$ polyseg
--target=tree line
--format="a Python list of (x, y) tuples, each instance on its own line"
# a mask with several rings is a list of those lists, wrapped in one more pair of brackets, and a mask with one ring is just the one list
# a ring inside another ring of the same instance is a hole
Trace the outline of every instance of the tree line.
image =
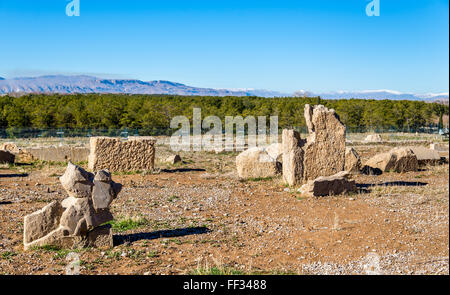
[(322, 104), (329, 108), (334, 108), (343, 122), (349, 128), (370, 130), (377, 129), (414, 130), (426, 126), (442, 124), (442, 117), (450, 112), (448, 105), (418, 101), (407, 101), (352, 99), (326, 100), (316, 97), (286, 97), (280, 98), (238, 97), (188, 96), (164, 95), (87, 94), (60, 95), (31, 94), (18, 97), (6, 96), (0, 96), (0, 129), (17, 128), (96, 128), (117, 129), (126, 128), (145, 130), (150, 134), (158, 130), (170, 130), (170, 122), (173, 117), (182, 115), (192, 120), (193, 108), (201, 108), (203, 118), (214, 114), (224, 120), (225, 116), (278, 116), (279, 128), (305, 128), (303, 109), (305, 104)]

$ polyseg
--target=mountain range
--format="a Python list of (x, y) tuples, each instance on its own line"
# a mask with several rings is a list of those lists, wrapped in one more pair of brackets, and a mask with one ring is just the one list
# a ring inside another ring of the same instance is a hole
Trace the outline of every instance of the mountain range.
[(284, 93), (276, 91), (257, 89), (225, 89), (203, 88), (189, 86), (179, 83), (161, 80), (149, 81), (147, 82), (134, 79), (105, 79), (84, 75), (69, 76), (61, 75), (48, 75), (46, 76), (16, 78), (8, 79), (0, 78), (0, 95), (11, 94), (44, 93), (58, 93), (62, 94), (87, 93), (153, 94), (189, 95), (210, 96), (249, 96), (272, 97), (284, 97), (291, 96), (310, 97), (319, 96), (325, 99), (346, 99), (350, 98), (373, 99), (412, 100), (435, 101), (449, 101), (449, 93), (433, 93), (423, 94), (405, 93), (389, 90), (344, 91), (316, 93), (302, 90), (291, 93)]

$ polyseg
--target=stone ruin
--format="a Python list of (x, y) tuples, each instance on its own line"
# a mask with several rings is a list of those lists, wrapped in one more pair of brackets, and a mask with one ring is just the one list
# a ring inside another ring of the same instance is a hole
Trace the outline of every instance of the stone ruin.
[(69, 162), (66, 170), (60, 181), (69, 196), (62, 201), (54, 201), (40, 210), (24, 217), (24, 249), (27, 250), (34, 247), (50, 245), (63, 248), (90, 247), (113, 247), (111, 226), (107, 222), (113, 220), (113, 216), (109, 210), (109, 206), (121, 190), (122, 186), (112, 181), (110, 172), (101, 169), (94, 175)]
[(282, 166), (282, 173), (285, 183), (292, 186), (304, 183), (303, 192), (315, 196), (321, 196), (330, 194), (338, 194), (356, 190), (355, 182), (350, 180), (351, 173), (359, 172), (361, 168), (361, 159), (354, 149), (346, 149), (345, 127), (334, 110), (330, 110), (322, 105), (313, 106), (305, 105), (304, 115), (309, 134), (306, 139), (302, 139), (298, 131), (284, 129), (282, 135), (282, 143), (272, 145), (266, 148), (251, 148), (238, 155), (236, 161), (238, 173), (240, 178), (261, 177), (268, 177), (278, 175)]
[(151, 137), (129, 137), (127, 141), (123, 141), (119, 138), (105, 137), (91, 137), (90, 142), (90, 153), (88, 159), (88, 166), (90, 170), (97, 171), (101, 169), (107, 169), (111, 172), (124, 171), (139, 171), (137, 170), (151, 171), (154, 169), (155, 151), (155, 146), (156, 140)]
[(338, 116), (334, 110), (330, 110), (322, 105), (318, 105), (313, 107), (307, 104), (305, 107), (305, 119), (309, 134), (306, 139), (301, 139), (299, 133), (294, 130), (283, 130), (282, 142), (283, 150), (283, 177), (285, 182), (291, 186), (303, 183), (317, 178), (321, 176), (330, 176), (335, 174), (344, 170), (345, 166), (345, 152), (346, 154), (345, 139), (346, 127), (341, 122)]

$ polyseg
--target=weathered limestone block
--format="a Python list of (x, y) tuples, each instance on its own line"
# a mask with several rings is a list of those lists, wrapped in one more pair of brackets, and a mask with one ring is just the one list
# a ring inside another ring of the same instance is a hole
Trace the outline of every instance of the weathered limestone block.
[(310, 196), (320, 196), (337, 195), (345, 193), (352, 192), (356, 191), (356, 184), (354, 180), (349, 180), (350, 174), (348, 171), (343, 171), (331, 176), (321, 176), (314, 180), (309, 181), (298, 190), (303, 194)]
[(414, 153), (410, 148), (400, 147), (402, 148), (395, 148), (390, 151), (391, 153), (395, 155), (396, 159), (395, 166), (394, 164), (393, 170), (396, 172), (402, 172), (417, 171), (418, 169), (418, 162), (417, 157)]
[(279, 162), (282, 162), (282, 157), (283, 153), (282, 144), (278, 143), (274, 143), (266, 147), (265, 150), (269, 156)]
[(0, 150), (0, 164), (13, 164), (15, 161), (15, 155), (12, 153), (8, 151), (4, 150)]
[(73, 162), (80, 162), (87, 161), (89, 153), (89, 148), (85, 147), (59, 146), (48, 146), (44, 147), (37, 147), (27, 148), (22, 151), (28, 154), (34, 159), (43, 161), (66, 162), (70, 161)]
[(366, 165), (373, 168), (377, 168), (384, 172), (391, 171), (395, 172), (399, 172), (418, 171), (418, 161), (416, 156), (410, 148), (394, 148), (388, 152), (375, 155), (366, 162)]
[(369, 142), (381, 142), (383, 141), (381, 135), (377, 134), (371, 134), (367, 136), (364, 141)]
[(410, 147), (410, 148), (416, 156), (418, 161), (419, 165), (435, 165), (440, 163), (441, 161), (441, 157), (439, 153), (439, 151), (432, 149), (428, 149), (424, 147), (420, 146), (413, 146), (415, 147)]
[(120, 191), (122, 187), (121, 185), (112, 181), (110, 173), (102, 170), (98, 172), (95, 176), (94, 181), (94, 185), (92, 195), (93, 205), (96, 210), (109, 208), (111, 203), (116, 197)]
[[(107, 222), (113, 220), (113, 216), (109, 210), (109, 206), (114, 198), (117, 196), (121, 189), (121, 185), (112, 181), (110, 172), (101, 170), (94, 176), (77, 166), (69, 163), (65, 173), (60, 179), (63, 186), (70, 196), (61, 202), (55, 201), (42, 209), (25, 217), (24, 228), (24, 246), (25, 250), (35, 246), (52, 245), (62, 247), (80, 247), (101, 245), (102, 246), (112, 246), (112, 237), (111, 228), (103, 225)], [(88, 190), (86, 187), (93, 188)]]
[(293, 130), (289, 130), (285, 129), (282, 134), (282, 158), (283, 163), (282, 168), (283, 174), (283, 178), (286, 183), (291, 186), (301, 183), (303, 175), (303, 168), (304, 152), (302, 148), (304, 144), (304, 140), (301, 140), (300, 135), (297, 131)]
[(71, 196), (81, 198), (90, 197), (92, 192), (93, 183), (92, 182), (94, 175), (73, 164), (70, 161), (66, 170), (64, 174), (60, 177), (60, 181), (63, 187), (67, 192)]
[(172, 155), (168, 157), (167, 157), (165, 161), (167, 163), (172, 164), (172, 165), (182, 161), (181, 157), (178, 155)]
[(236, 158), (236, 163), (238, 174), (240, 178), (264, 178), (273, 177), (279, 174), (281, 170), (280, 163), (279, 163), (268, 155), (263, 148), (254, 147), (247, 150), (239, 154)]
[(443, 152), (447, 151), (448, 153), (449, 149), (448, 146), (446, 146), (442, 144), (437, 143), (433, 143), (429, 145), (431, 150), (435, 150), (439, 152)]
[(8, 151), (15, 154), (19, 153), (20, 150), (16, 144), (12, 142), (7, 142), (0, 145), (0, 150), (3, 150)]
[(373, 168), (377, 168), (384, 172), (386, 172), (392, 170), (395, 164), (396, 160), (396, 156), (390, 152), (386, 152), (386, 153), (377, 154), (371, 158), (366, 162), (366, 166), (369, 166)]
[(345, 163), (344, 170), (347, 171), (354, 173), (359, 173), (361, 169), (361, 160), (359, 155), (354, 148), (346, 148), (345, 155)]
[(111, 172), (124, 171), (147, 170), (153, 170), (154, 166), (155, 150), (156, 139), (149, 137), (129, 137), (127, 141), (123, 141), (119, 138), (103, 137), (91, 137), (90, 142), (89, 169), (95, 171), (103, 169), (107, 169)]
[(336, 112), (332, 109), (330, 110), (322, 105), (317, 105), (313, 107), (307, 104), (305, 107), (305, 118), (309, 133), (306, 143), (303, 148), (304, 152), (304, 159), (303, 163), (304, 167), (303, 178), (305, 181), (314, 179), (320, 176), (330, 176), (344, 170), (345, 160), (345, 141), (346, 127), (341, 122)]
[(54, 230), (59, 226), (60, 219), (63, 212), (63, 208), (58, 201), (54, 201), (40, 210), (33, 213), (24, 217), (24, 242), (29, 243), (35, 240), (39, 239), (43, 237)]

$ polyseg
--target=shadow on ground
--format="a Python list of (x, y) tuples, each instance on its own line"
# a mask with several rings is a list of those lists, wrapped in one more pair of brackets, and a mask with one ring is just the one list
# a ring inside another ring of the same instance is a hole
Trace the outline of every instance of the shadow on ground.
[(414, 186), (424, 186), (428, 185), (428, 183), (422, 182), (416, 182), (398, 181), (395, 181), (391, 182), (387, 182), (375, 184), (356, 184), (358, 192), (361, 193), (369, 193), (372, 191), (368, 188), (374, 187), (393, 186), (405, 186), (409, 187)]
[(203, 172), (207, 171), (205, 169), (195, 168), (179, 168), (177, 169), (162, 169), (161, 172), (170, 173), (188, 172)]
[(205, 234), (211, 231), (206, 227), (193, 227), (191, 228), (183, 228), (171, 230), (166, 230), (144, 233), (140, 233), (121, 235), (114, 235), (113, 238), (114, 242), (114, 246), (126, 243), (126, 242), (130, 243), (141, 240), (149, 240), (161, 238), (178, 237), (192, 235)]
[(26, 173), (22, 173), (24, 174), (0, 174), (0, 178), (10, 178), (23, 177), (27, 177), (30, 175)]

